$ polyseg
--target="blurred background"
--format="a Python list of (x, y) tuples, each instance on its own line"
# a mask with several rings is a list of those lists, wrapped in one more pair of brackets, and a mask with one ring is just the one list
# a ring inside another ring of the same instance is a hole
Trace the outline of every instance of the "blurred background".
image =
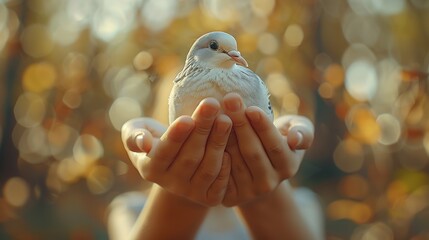
[(0, 239), (107, 239), (106, 218), (110, 201), (120, 193), (145, 188), (145, 184), (130, 164), (120, 140), (120, 126), (130, 118), (148, 116), (167, 123), (167, 100), (174, 77), (182, 68), (186, 54), (194, 40), (204, 33), (215, 30), (225, 31), (235, 36), (240, 50), (252, 69), (263, 78), (272, 94), (271, 99), (276, 114), (302, 114), (313, 120), (316, 127), (316, 139), (298, 174), (293, 180), (294, 184), (309, 187), (319, 195), (326, 215), (326, 238), (331, 240), (348, 239), (429, 239), (429, 88), (427, 72), (429, 68), (429, 0), (201, 0), (0, 0)]

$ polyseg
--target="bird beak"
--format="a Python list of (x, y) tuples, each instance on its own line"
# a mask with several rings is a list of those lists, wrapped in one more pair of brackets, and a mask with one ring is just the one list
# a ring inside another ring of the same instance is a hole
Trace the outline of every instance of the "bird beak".
[(234, 61), (240, 65), (247, 67), (248, 67), (248, 64), (246, 60), (241, 56), (240, 52), (235, 50), (230, 50), (232, 51), (227, 52), (227, 55), (231, 57)]

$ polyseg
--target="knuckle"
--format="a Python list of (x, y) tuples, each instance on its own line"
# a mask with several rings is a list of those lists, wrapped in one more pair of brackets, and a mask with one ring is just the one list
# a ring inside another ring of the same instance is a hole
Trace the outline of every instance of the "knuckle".
[(248, 124), (248, 122), (244, 119), (236, 119), (236, 121), (233, 121), (233, 124), (234, 128), (242, 128), (247, 126)]
[(227, 182), (229, 179), (229, 172), (226, 172), (222, 173), (222, 172), (216, 176), (216, 181), (219, 182)]
[(248, 170), (244, 163), (239, 163), (235, 164), (232, 168), (233, 172), (237, 174), (241, 174), (249, 172), (248, 171)]
[(283, 180), (288, 179), (294, 176), (295, 176), (298, 171), (298, 168), (293, 166), (289, 166), (285, 168), (280, 171), (280, 176), (282, 179)]
[(258, 195), (264, 195), (274, 190), (277, 185), (275, 182), (270, 180), (266, 180), (259, 183), (255, 190), (257, 196)]
[(225, 149), (226, 145), (226, 143), (227, 142), (223, 141), (223, 139), (217, 139), (213, 141), (211, 141), (211, 145), (214, 150), (221, 150)]
[(212, 146), (213, 150), (218, 151), (223, 151), (226, 147), (226, 142), (224, 141), (214, 141), (212, 144)]
[(181, 167), (185, 168), (185, 169), (189, 168), (193, 168), (194, 166), (200, 162), (200, 158), (195, 156), (188, 156), (188, 157), (181, 159), (180, 163)]
[(255, 162), (260, 160), (261, 158), (261, 154), (257, 151), (247, 151), (243, 153), (243, 155), (246, 161), (249, 162)]
[(205, 170), (207, 171), (204, 171), (200, 174), (198, 176), (198, 180), (196, 181), (211, 182), (217, 177), (217, 174), (213, 171)]
[(276, 143), (276, 144), (269, 147), (268, 150), (268, 151), (274, 155), (279, 155), (283, 153), (284, 151), (283, 145), (280, 143)]
[(200, 125), (196, 127), (194, 131), (196, 131), (194, 132), (200, 135), (207, 135), (207, 136), (209, 135), (211, 131), (211, 127), (210, 125), (206, 126), (206, 124), (200, 124)]

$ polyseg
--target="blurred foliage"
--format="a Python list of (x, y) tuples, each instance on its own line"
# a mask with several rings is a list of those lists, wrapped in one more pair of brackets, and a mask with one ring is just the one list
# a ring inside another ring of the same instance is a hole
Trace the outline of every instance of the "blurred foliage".
[(429, 239), (429, 102), (428, 98), (429, 28), (429, 0), (287, 0), (283, 1), (267, 0), (163, 0), (0, 0), (0, 172), (0, 238), (11, 239), (106, 239), (106, 210), (109, 202), (118, 193), (145, 187), (141, 179), (130, 164), (121, 144), (119, 129), (124, 122), (134, 117), (149, 116), (167, 123), (167, 98), (175, 75), (183, 65), (186, 54), (194, 40), (204, 33), (215, 30), (226, 31), (235, 36), (240, 50), (252, 69), (264, 79), (272, 94), (271, 98), (276, 115), (302, 113), (315, 121), (316, 138), (295, 181), (311, 188), (320, 195), (326, 214), (326, 239)]

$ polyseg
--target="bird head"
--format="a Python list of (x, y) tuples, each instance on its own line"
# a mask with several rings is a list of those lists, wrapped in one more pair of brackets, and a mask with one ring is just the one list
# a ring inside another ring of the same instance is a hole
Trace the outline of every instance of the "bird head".
[(230, 68), (236, 64), (248, 67), (247, 61), (243, 58), (237, 48), (237, 43), (234, 37), (226, 33), (222, 32), (211, 32), (204, 35), (197, 39), (191, 48), (189, 52), (187, 57), (187, 61), (197, 62), (198, 64), (210, 67), (225, 68)]

